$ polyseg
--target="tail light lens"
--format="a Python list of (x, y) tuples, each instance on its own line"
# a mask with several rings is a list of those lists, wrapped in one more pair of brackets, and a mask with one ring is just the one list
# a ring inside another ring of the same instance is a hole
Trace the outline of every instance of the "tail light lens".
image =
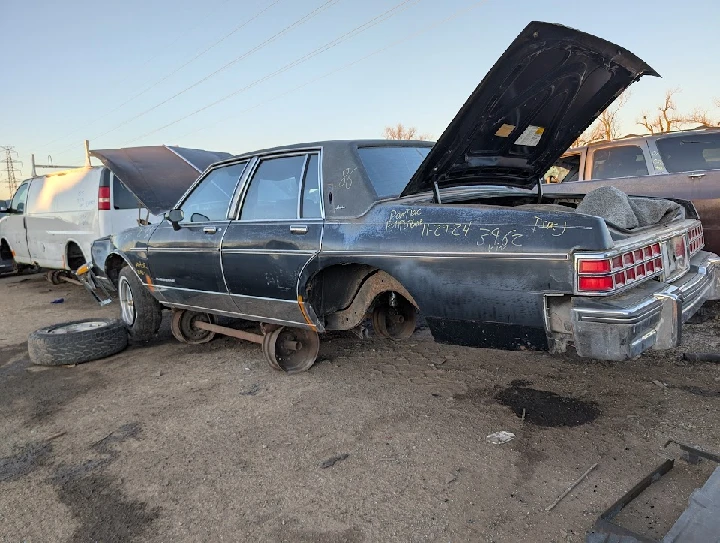
[(652, 277), (662, 272), (663, 268), (662, 250), (659, 243), (655, 243), (640, 248), (613, 256), (602, 258), (585, 258), (579, 257), (577, 261), (577, 289), (579, 293), (609, 293), (627, 286), (639, 280)]
[(689, 248), (690, 255), (693, 255), (699, 251), (704, 247), (704, 234), (703, 229), (701, 224), (689, 230), (688, 234), (688, 238)]
[(579, 290), (584, 291), (599, 291), (603, 292), (612, 291), (615, 287), (613, 276), (609, 275), (607, 276), (600, 276), (592, 277), (594, 276), (580, 277), (579, 280)]
[(104, 187), (100, 186), (98, 190), (98, 210), (110, 210), (110, 187)]

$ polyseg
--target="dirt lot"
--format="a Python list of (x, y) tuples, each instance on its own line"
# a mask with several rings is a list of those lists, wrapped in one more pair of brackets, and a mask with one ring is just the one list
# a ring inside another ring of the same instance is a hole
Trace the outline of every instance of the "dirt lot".
[[(358, 338), (349, 333), (324, 338), (320, 360), (310, 372), (289, 377), (270, 370), (257, 346), (224, 337), (202, 346), (184, 346), (171, 338), (166, 317), (160, 336), (149, 345), (134, 346), (112, 358), (71, 367), (45, 368), (29, 365), (25, 340), (39, 326), (91, 316), (117, 315), (117, 304), (101, 310), (79, 286), (52, 286), (39, 275), (0, 279), (0, 542), (95, 541), (252, 541), (325, 542), (428, 541), (581, 541), (597, 516), (674, 450), (661, 448), (669, 437), (716, 450), (720, 448), (720, 364), (684, 362), (679, 351), (648, 356), (625, 363), (598, 363), (540, 353), (485, 350), (436, 345), (425, 330), (404, 343)], [(707, 466), (690, 467), (678, 461), (674, 476), (660, 492), (641, 497), (626, 524), (656, 536), (664, 533), (685, 506), (687, 494), (708, 475)], [(686, 327), (684, 350), (718, 350), (718, 320)], [(596, 461), (599, 466), (551, 512), (544, 510), (571, 483)], [(486, 435), (501, 430), (513, 431), (517, 438), (500, 446), (486, 442)], [(63, 304), (49, 303), (63, 296)]]

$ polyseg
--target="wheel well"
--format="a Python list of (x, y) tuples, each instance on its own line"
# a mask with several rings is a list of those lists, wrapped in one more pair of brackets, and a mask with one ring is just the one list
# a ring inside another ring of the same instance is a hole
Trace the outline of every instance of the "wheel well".
[(418, 309), (418, 305), (412, 296), (402, 284), (388, 273), (375, 267), (361, 264), (341, 264), (330, 266), (320, 271), (309, 281), (306, 297), (319, 317), (325, 320), (327, 329), (350, 329), (358, 325), (373, 308), (377, 301), (384, 294), (394, 292), (401, 296)]
[(6, 240), (2, 239), (0, 242), (0, 259), (4, 260), (8, 260), (13, 258), (12, 252)]
[(119, 274), (123, 267), (127, 265), (127, 262), (120, 256), (116, 254), (110, 254), (106, 260), (105, 265), (105, 271), (108, 277), (113, 283), (116, 287), (118, 283)]
[(76, 270), (84, 264), (86, 263), (86, 259), (83, 253), (81, 248), (74, 242), (68, 242), (66, 249), (66, 258), (67, 266), (72, 270)]

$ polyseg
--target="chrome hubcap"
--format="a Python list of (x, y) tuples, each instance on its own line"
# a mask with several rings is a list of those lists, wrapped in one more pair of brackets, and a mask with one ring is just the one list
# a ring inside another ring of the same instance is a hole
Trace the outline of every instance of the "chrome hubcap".
[(88, 322), (78, 323), (67, 325), (55, 327), (48, 330), (48, 333), (57, 334), (64, 334), (89, 330), (99, 328), (107, 325), (105, 321), (90, 321)]
[(121, 316), (126, 325), (131, 326), (134, 324), (136, 315), (132, 291), (128, 281), (124, 276), (120, 280), (118, 287), (118, 292), (121, 310)]

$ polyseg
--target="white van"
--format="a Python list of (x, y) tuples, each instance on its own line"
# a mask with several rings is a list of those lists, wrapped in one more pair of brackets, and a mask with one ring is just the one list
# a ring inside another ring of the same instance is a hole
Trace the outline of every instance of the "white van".
[[(100, 166), (73, 169), (32, 178), (23, 182), (13, 197), (7, 215), (0, 220), (0, 259), (13, 258), (19, 267), (35, 265), (43, 268), (75, 270), (90, 259), (92, 241), (97, 239), (138, 225), (138, 217), (146, 218), (147, 214), (137, 199), (107, 167)], [(151, 214), (150, 221), (155, 222), (160, 218)]]

